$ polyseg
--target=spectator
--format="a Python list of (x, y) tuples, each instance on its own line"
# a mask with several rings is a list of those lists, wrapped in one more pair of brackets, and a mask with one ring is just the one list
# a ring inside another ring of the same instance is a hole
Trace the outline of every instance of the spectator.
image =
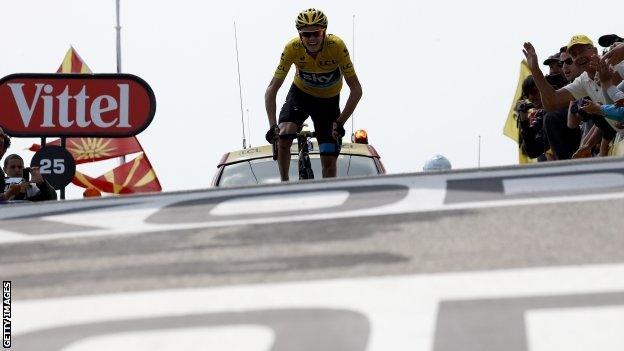
[(605, 101), (598, 85), (593, 79), (597, 70), (591, 68), (589, 63), (593, 60), (595, 63), (599, 60), (596, 49), (590, 39), (584, 35), (577, 35), (572, 37), (566, 48), (566, 52), (571, 56), (575, 65), (584, 72), (572, 82), (562, 88), (555, 90), (546, 80), (539, 67), (536, 53), (531, 43), (524, 43), (524, 53), (527, 59), (528, 65), (534, 77), (536, 85), (540, 91), (545, 110), (554, 111), (568, 106), (569, 102), (588, 96), (594, 101), (599, 102)]
[(516, 106), (516, 111), (518, 114), (518, 125), (520, 133), (520, 137), (519, 144), (523, 151), (531, 158), (537, 158), (539, 162), (549, 160), (545, 152), (549, 147), (543, 129), (543, 110), (540, 95), (532, 76), (528, 76), (522, 83), (522, 95)]
[[(544, 111), (543, 129), (555, 160), (571, 159), (574, 153), (579, 147), (582, 135), (581, 129), (577, 127), (569, 128), (567, 123), (569, 111), (564, 108), (557, 111)], [(563, 74), (545, 77), (554, 89), (559, 89), (566, 85), (568, 81)]]
[(584, 111), (591, 114), (598, 114), (606, 117), (607, 118), (619, 121), (624, 121), (624, 107), (616, 105), (602, 105), (592, 102), (588, 102), (583, 108)]
[(562, 72), (568, 82), (573, 82), (577, 77), (581, 75), (583, 71), (576, 66), (573, 62), (573, 60), (570, 54), (566, 52), (562, 52), (560, 55), (560, 64), (562, 68)]
[[(566, 51), (572, 58), (574, 63), (578, 68), (584, 70), (582, 74), (572, 82), (562, 88), (555, 90), (547, 83), (540, 69), (534, 49), (531, 43), (524, 43), (524, 53), (527, 59), (528, 65), (535, 78), (536, 84), (541, 93), (544, 106), (547, 111), (554, 111), (569, 106), (569, 102), (586, 97), (588, 97), (593, 101), (603, 104), (606, 100), (599, 86), (594, 79), (597, 73), (596, 68), (600, 59), (592, 41), (586, 35), (574, 35), (566, 46)], [(594, 121), (601, 130), (603, 139), (607, 143), (615, 137), (615, 131), (609, 123), (607, 123), (604, 117), (596, 116), (598, 118)], [(567, 127), (571, 127), (570, 122)]]
[(606, 48), (610, 47), (614, 44), (620, 42), (624, 42), (624, 38), (622, 38), (615, 34), (608, 34), (600, 37), (598, 41), (599, 45)]
[(563, 74), (562, 66), (560, 63), (560, 54), (562, 53), (557, 53), (553, 55), (552, 55), (547, 59), (543, 62), (544, 65), (549, 66), (549, 71), (548, 75), (552, 75)]
[(38, 167), (33, 167), (27, 170), (31, 177), (30, 181), (24, 178), (24, 164), (23, 160), (19, 155), (11, 154), (4, 159), (4, 171), (8, 177), (5, 181), (5, 187), (4, 200), (24, 200), (33, 201), (56, 200), (57, 194), (50, 184), (46, 182), (40, 173)]
[(3, 129), (0, 126), (0, 158), (1, 160), (7, 150), (10, 146), (11, 142), (10, 137), (4, 133)]
[[(0, 126), (0, 161), (6, 152), (10, 145), (10, 138), (6, 135)], [(5, 176), (4, 171), (0, 168), (0, 200), (7, 200), (4, 192), (5, 188)], [(7, 195), (12, 197), (12, 193)]]
[(603, 60), (607, 63), (613, 66), (620, 64), (624, 59), (624, 44), (620, 44), (616, 43), (613, 45), (615, 45), (610, 51), (606, 53), (602, 59)]

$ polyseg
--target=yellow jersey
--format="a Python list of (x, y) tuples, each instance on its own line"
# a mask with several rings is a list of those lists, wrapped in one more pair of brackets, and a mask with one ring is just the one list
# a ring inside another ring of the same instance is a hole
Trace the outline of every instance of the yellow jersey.
[(292, 64), (296, 64), (297, 70), (294, 80), (294, 84), (300, 89), (306, 93), (316, 97), (326, 98), (333, 97), (339, 94), (342, 87), (342, 76), (350, 77), (356, 74), (350, 58), (348, 49), (342, 40), (338, 36), (331, 34), (327, 34), (324, 40), (322, 48), (315, 58), (309, 55), (298, 36), (294, 38), (287, 43), (281, 56), (280, 63), (275, 72), (274, 77), (280, 79), (285, 79)]

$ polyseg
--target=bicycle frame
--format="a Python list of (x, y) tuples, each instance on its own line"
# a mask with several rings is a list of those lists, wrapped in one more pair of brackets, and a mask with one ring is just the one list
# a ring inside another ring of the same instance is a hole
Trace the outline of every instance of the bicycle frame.
[[(308, 140), (315, 137), (315, 133), (308, 131), (300, 131), (296, 134), (298, 149), (298, 157), (299, 155), (298, 165), (299, 179), (301, 180), (314, 179), (314, 173), (311, 164), (309, 153)], [(277, 138), (273, 143), (273, 159), (277, 161), (278, 155), (278, 143)]]
[(312, 168), (310, 159), (309, 155), (309, 151), (308, 140), (314, 137), (314, 133), (307, 131), (302, 131), (297, 134), (297, 138), (299, 154), (298, 167), (300, 180), (314, 179), (314, 173)]

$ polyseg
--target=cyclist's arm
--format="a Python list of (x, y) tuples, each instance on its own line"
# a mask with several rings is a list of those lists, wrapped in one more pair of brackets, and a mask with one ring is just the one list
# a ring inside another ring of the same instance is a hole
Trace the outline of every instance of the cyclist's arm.
[(337, 120), (340, 124), (344, 125), (348, 119), (354, 111), (362, 95), (362, 88), (356, 74), (351, 76), (344, 78), (350, 90), (349, 96), (345, 105), (345, 106)]
[(279, 89), (282, 85), (284, 81), (284, 79), (274, 77), (271, 81), (265, 93), (265, 106), (270, 126), (277, 124), (276, 111), (276, 96)]

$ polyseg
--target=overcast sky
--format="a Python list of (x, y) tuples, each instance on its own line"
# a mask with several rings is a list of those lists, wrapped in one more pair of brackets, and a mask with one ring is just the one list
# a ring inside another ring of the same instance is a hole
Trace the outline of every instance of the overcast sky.
[[(548, 2), (530, 1), (512, 3), (501, 1), (444, 1), (428, 2), (388, 0), (381, 2), (353, 1), (243, 1), (213, 2), (194, 0), (121, 0), (123, 72), (139, 75), (153, 87), (157, 101), (156, 117), (148, 129), (138, 136), (159, 177), (165, 191), (208, 187), (223, 153), (243, 147), (233, 22), (237, 23), (244, 110), (250, 110), (251, 143), (255, 146), (264, 142), (263, 136), (268, 127), (263, 96), (286, 42), (296, 35), (294, 20), (300, 10), (311, 7), (322, 9), (329, 18), (328, 32), (340, 35), (352, 51), (356, 71), (365, 92), (355, 112), (355, 127), (367, 129), (371, 143), (378, 150), (389, 173), (421, 171), (425, 161), (436, 153), (448, 157), (455, 168), (477, 167), (478, 135), (482, 137), (481, 166), (514, 164), (517, 160), (516, 145), (502, 134), (502, 128), (515, 90), (524, 41), (534, 42), (540, 60), (557, 51), (574, 34), (586, 34), (596, 42), (600, 35), (611, 33), (623, 34), (620, 20), (591, 14), (593, 10), (603, 13), (621, 8), (621, 1), (601, 1), (599, 9), (587, 1)], [(0, 2), (2, 45), (0, 76), (28, 72), (55, 72), (71, 44), (95, 73), (115, 73), (115, 0), (21, 0)], [(36, 139), (15, 139), (11, 152), (21, 154), (29, 163), (32, 153), (24, 150)], [(79, 167), (86, 174), (97, 177), (116, 165), (106, 162), (99, 166)], [(292, 80), (293, 67), (278, 96), (278, 109)], [(346, 101), (349, 88), (345, 84), (340, 105)], [(81, 189), (68, 190), (69, 197), (77, 197)], [(355, 49), (353, 37), (353, 18), (355, 14)]]

